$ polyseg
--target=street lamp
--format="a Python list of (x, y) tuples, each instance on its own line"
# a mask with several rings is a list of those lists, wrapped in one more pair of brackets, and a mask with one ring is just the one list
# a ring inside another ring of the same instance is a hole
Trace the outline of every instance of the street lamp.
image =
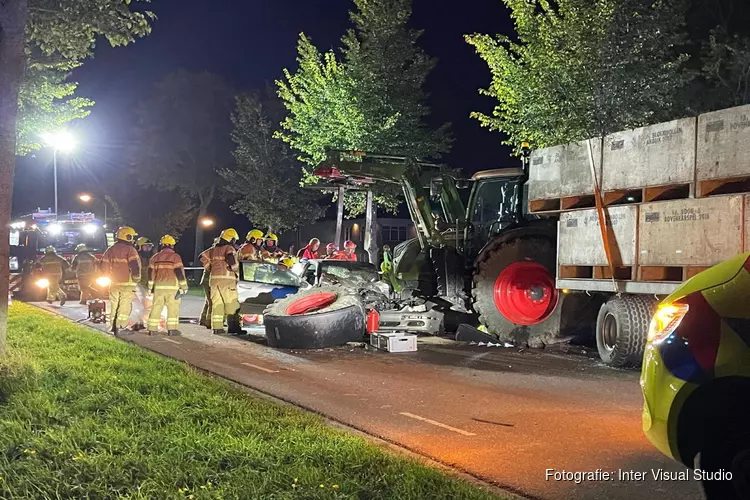
[[(85, 193), (78, 196), (79, 200), (85, 203), (88, 203), (95, 199), (90, 195)], [(107, 204), (106, 200), (102, 199), (102, 203), (104, 208), (104, 218), (103, 223), (106, 227), (107, 215)]]
[(205, 217), (200, 220), (202, 226), (207, 228), (213, 226), (214, 224), (214, 220), (210, 218), (206, 217)]
[(57, 154), (59, 150), (64, 153), (72, 151), (76, 145), (76, 140), (68, 131), (59, 131), (58, 132), (42, 134), (42, 138), (45, 142), (47, 146), (53, 148), (53, 164), (54, 186), (54, 199), (55, 213), (56, 219), (58, 212), (58, 199), (57, 176)]

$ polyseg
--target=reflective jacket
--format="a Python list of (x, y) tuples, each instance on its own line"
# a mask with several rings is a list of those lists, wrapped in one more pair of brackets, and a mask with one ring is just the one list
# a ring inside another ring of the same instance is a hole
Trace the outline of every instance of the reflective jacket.
[(175, 291), (179, 289), (188, 290), (182, 259), (172, 248), (165, 248), (150, 258), (148, 269), (148, 289), (152, 291), (166, 290)]
[(56, 254), (46, 254), (40, 258), (39, 262), (42, 267), (42, 271), (45, 276), (55, 276), (62, 277), (64, 273), (69, 267), (68, 262), (62, 257)]
[(203, 265), (209, 272), (209, 280), (211, 284), (219, 280), (237, 280), (238, 264), (236, 252), (233, 246), (229, 244), (219, 244), (210, 248), (201, 254), (200, 258)]
[(355, 253), (350, 254), (348, 257), (344, 250), (340, 250), (335, 252), (331, 258), (333, 260), (334, 260), (357, 261), (357, 257)]
[(96, 273), (97, 261), (95, 256), (89, 252), (85, 251), (77, 254), (72, 262), (72, 268), (76, 273), (77, 277), (90, 277)]
[(238, 252), (238, 259), (242, 261), (261, 261), (262, 259), (260, 251), (253, 243), (247, 242), (241, 246)]
[(141, 260), (136, 249), (129, 243), (122, 241), (118, 241), (105, 251), (102, 257), (100, 265), (103, 273), (110, 278), (113, 285), (134, 285), (139, 282), (141, 275)]
[(304, 248), (303, 248), (298, 256), (299, 257), (303, 259), (309, 259), (313, 260), (315, 259), (319, 259), (319, 255), (318, 255), (317, 251), (313, 251), (311, 247), (309, 245)]

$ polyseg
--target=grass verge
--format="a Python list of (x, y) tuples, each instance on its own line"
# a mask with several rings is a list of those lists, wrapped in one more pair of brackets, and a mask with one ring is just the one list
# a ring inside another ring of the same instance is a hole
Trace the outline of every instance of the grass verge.
[(225, 383), (193, 371), (190, 367), (109, 338), (27, 305), (15, 303), (10, 310), (8, 354), (0, 359), (0, 498), (236, 498), (483, 499), (496, 498), (490, 493), (414, 461), (384, 452), (361, 438), (328, 427), (318, 416), (247, 395)]

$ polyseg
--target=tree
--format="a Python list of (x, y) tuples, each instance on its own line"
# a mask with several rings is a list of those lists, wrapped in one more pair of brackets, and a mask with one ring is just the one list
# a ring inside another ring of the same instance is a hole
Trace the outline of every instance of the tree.
[(686, 107), (679, 97), (692, 76), (684, 69), (687, 56), (680, 51), (686, 40), (684, 30), (686, 0), (560, 0), (554, 3), (546, 0), (503, 0), (511, 10), (517, 34), (517, 41), (503, 35), (474, 34), (465, 37), (489, 66), (492, 76), (490, 88), (479, 92), (498, 101), (491, 115), (477, 112), (471, 114), (484, 126), (507, 134), (506, 143), (519, 148), (524, 140), (541, 147), (589, 138), (674, 118), (683, 114)]
[(324, 210), (317, 204), (317, 194), (301, 187), (302, 166), (288, 145), (274, 138), (274, 134), (283, 114), (283, 106), (272, 96), (261, 99), (258, 95), (244, 94), (237, 97), (237, 106), (232, 118), (234, 126), (232, 138), (236, 145), (234, 153), (237, 167), (221, 170), (220, 174), (226, 182), (224, 188), (234, 200), (231, 207), (235, 212), (247, 216), (256, 227), (263, 227), (274, 233), (312, 223), (323, 215)]
[(41, 147), (40, 133), (46, 131), (54, 131), (64, 124), (73, 120), (86, 117), (94, 103), (90, 100), (82, 97), (73, 97), (78, 84), (67, 81), (71, 70), (81, 65), (80, 62), (47, 63), (33, 60), (29, 60), (26, 67), (26, 75), (19, 94), (19, 112), (17, 153), (26, 154)]
[(139, 191), (135, 197), (132, 192), (121, 192), (112, 196), (107, 196), (107, 200), (114, 209), (112, 220), (117, 225), (126, 225), (134, 227), (139, 234), (148, 238), (155, 242), (164, 235), (169, 234), (179, 240), (186, 229), (192, 223), (197, 211), (197, 207), (193, 201), (185, 199), (175, 192), (164, 193), (152, 188), (147, 188)]
[[(97, 37), (104, 37), (112, 46), (125, 45), (150, 32), (150, 21), (154, 16), (148, 11), (131, 11), (131, 2), (119, 0), (58, 0), (54, 2), (43, 0), (0, 0), (0, 291), (8, 288), (9, 266), (9, 226), (11, 210), (12, 188), (17, 147), (17, 122), (19, 107), (19, 91), (23, 80), (27, 57), (54, 58), (74, 64), (90, 56)], [(0, 351), (4, 350), (7, 330), (7, 304), (3, 299), (0, 303)]]
[(192, 73), (182, 70), (167, 75), (155, 85), (152, 93), (138, 105), (136, 112), (138, 120), (134, 135), (135, 141), (130, 153), (138, 182), (145, 186), (151, 186), (163, 191), (176, 191), (184, 197), (195, 201), (198, 207), (195, 229), (196, 241), (194, 256), (196, 262), (202, 249), (203, 230), (200, 220), (206, 215), (208, 207), (215, 198), (221, 181), (218, 171), (232, 165), (231, 116), (234, 97), (233, 90), (221, 77), (208, 73)]
[[(339, 59), (333, 50), (322, 54), (304, 34), (300, 35), (298, 46), (298, 70), (294, 73), (284, 69), (284, 80), (277, 81), (278, 93), (288, 112), (278, 136), (298, 152), (302, 161), (314, 167), (324, 159), (326, 148), (370, 151), (436, 159), (449, 150), (451, 141), (446, 125), (437, 130), (430, 130), (424, 122), (430, 111), (426, 104), (427, 95), (423, 88), (426, 79), (436, 62), (416, 44), (422, 32), (408, 27), (412, 9), (410, 0), (354, 0), (356, 11), (349, 13), (354, 26), (343, 36)], [(395, 211), (399, 202), (398, 188), (383, 186), (376, 194), (376, 202), (382, 207)], [(347, 206), (350, 217), (360, 214), (365, 210), (364, 194), (347, 195)], [(317, 182), (306, 168), (304, 182)]]

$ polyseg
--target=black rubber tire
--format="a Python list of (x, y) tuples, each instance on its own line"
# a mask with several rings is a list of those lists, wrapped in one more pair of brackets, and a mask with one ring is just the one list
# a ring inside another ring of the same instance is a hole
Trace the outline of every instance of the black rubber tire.
[[(272, 347), (295, 349), (315, 349), (359, 341), (363, 339), (365, 332), (366, 311), (360, 297), (338, 287), (327, 287), (316, 287), (290, 295), (271, 304), (264, 310), (264, 321), (267, 343)], [(327, 307), (307, 314), (290, 315), (286, 313), (287, 307), (300, 298), (322, 292), (331, 292), (337, 295), (336, 301)]]
[[(492, 333), (504, 340), (514, 340), (516, 330), (525, 328), (515, 324), (504, 317), (497, 308), (494, 302), (494, 286), (498, 276), (509, 265), (522, 260), (531, 260), (542, 264), (555, 277), (556, 251), (553, 241), (541, 238), (518, 238), (507, 242), (497, 241), (482, 252), (478, 258), (472, 283), (472, 293), (473, 307), (479, 316), (480, 322)], [(559, 324), (556, 329), (559, 333)]]
[[(658, 300), (649, 296), (635, 295), (624, 295), (619, 297), (615, 296), (611, 298), (601, 306), (597, 318), (595, 335), (598, 352), (603, 362), (609, 366), (620, 368), (629, 367), (641, 367), (649, 325)], [(613, 328), (614, 341), (608, 340), (606, 329)]]
[(465, 276), (463, 260), (458, 254), (455, 248), (449, 247), (443, 248), (432, 248), (430, 258), (433, 264), (437, 285), (437, 295), (449, 301), (464, 310), (467, 308), (467, 294), (465, 290), (466, 286), (464, 276)]

